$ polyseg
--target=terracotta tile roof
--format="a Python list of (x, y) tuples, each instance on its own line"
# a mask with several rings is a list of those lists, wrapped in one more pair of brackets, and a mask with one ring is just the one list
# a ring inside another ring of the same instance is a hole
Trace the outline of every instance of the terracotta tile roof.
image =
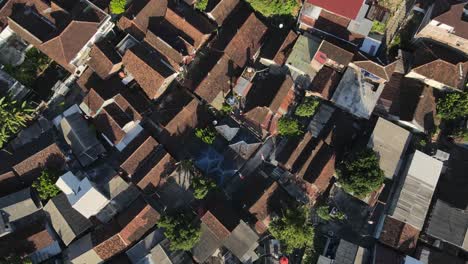
[(129, 6), (124, 14), (117, 23), (117, 26), (121, 29), (130, 33), (133, 33), (136, 37), (143, 38), (145, 35), (149, 25), (150, 19), (164, 16), (166, 12), (167, 8), (167, 0), (136, 0), (131, 2), (130, 6)]
[(332, 98), (333, 94), (341, 79), (342, 75), (338, 72), (330, 67), (324, 66), (317, 74), (312, 81), (309, 87), (309, 91), (310, 91), (315, 95), (319, 96), (325, 99), (329, 100)]
[[(134, 119), (141, 119), (137, 114), (141, 116), (143, 113), (148, 111), (151, 107), (151, 102), (144, 93), (144, 92), (138, 89), (128, 89), (128, 87), (121, 82), (121, 78), (115, 75), (111, 76), (105, 80), (101, 79), (91, 68), (87, 68), (76, 82), (85, 93), (94, 90), (94, 94), (91, 94), (89, 99), (91, 104), (95, 106), (90, 110), (97, 111), (101, 100), (106, 100), (113, 99), (117, 104), (121, 105), (126, 111), (134, 116)], [(131, 107), (127, 107), (121, 100), (121, 97), (125, 99)], [(83, 102), (86, 103), (85, 99)]]
[(347, 66), (352, 60), (354, 56), (354, 54), (331, 43), (325, 40), (323, 40), (318, 50), (318, 51), (322, 52), (326, 55), (328, 59), (332, 60), (340, 64)]
[[(289, 92), (294, 88), (294, 82), (291, 77), (288, 74), (282, 83), (274, 98), (269, 107), (270, 110), (275, 113), (279, 111), (282, 106), (283, 102), (287, 101), (287, 102), (291, 103)], [(286, 109), (288, 105), (289, 107), (289, 104), (287, 104)]]
[(197, 87), (194, 92), (197, 94), (209, 103), (212, 103), (216, 99), (220, 97), (224, 99), (233, 87), (238, 77), (241, 73), (240, 71), (240, 67), (226, 55), (223, 55), (218, 61), (216, 65), (211, 70), (205, 78)]
[[(189, 37), (191, 40), (190, 44), (197, 49), (209, 38), (209, 32), (203, 32), (206, 30), (200, 27), (195, 24), (191, 24), (187, 18), (190, 19), (190, 17), (185, 17), (181, 14), (177, 13), (175, 9), (168, 8), (164, 18)], [(203, 19), (199, 17), (195, 18), (193, 17), (191, 18), (200, 20)], [(205, 22), (208, 23), (210, 22)]]
[(423, 90), (418, 103), (415, 110), (413, 118), (416, 122), (429, 131), (434, 127), (436, 118), (436, 100), (433, 92), (433, 88), (426, 86)]
[(125, 66), (125, 70), (129, 72), (135, 79), (140, 86), (150, 99), (155, 99), (160, 95), (161, 91), (160, 89), (166, 79), (175, 73), (173, 70), (169, 68), (167, 62), (162, 61), (162, 57), (159, 52), (150, 50), (142, 45), (138, 45), (127, 50), (123, 58), (123, 65)]
[(161, 215), (154, 209), (141, 197), (140, 197), (131, 204), (126, 211), (121, 212), (118, 216), (109, 223), (100, 226), (92, 232), (92, 242), (94, 246), (94, 250), (101, 259), (106, 260), (122, 252), (133, 243), (137, 241), (153, 227), (155, 226)]
[(123, 240), (119, 235), (120, 234), (115, 234), (115, 235), (108, 239), (102, 243), (94, 247), (94, 250), (99, 257), (104, 260), (106, 260), (121, 252), (126, 249), (127, 246)]
[(228, 237), (231, 233), (210, 211), (208, 211), (202, 216), (201, 220), (210, 230), (220, 241), (222, 241)]
[(288, 193), (281, 188), (276, 182), (273, 182), (263, 193), (255, 202), (252, 206), (250, 206), (248, 211), (253, 215), (267, 227), (275, 215), (280, 215), (282, 209), (289, 203), (291, 199)]
[(0, 197), (2, 197), (14, 192), (21, 190), (24, 186), (22, 184), (20, 180), (15, 174), (12, 170), (2, 174), (0, 174)]
[(129, 223), (120, 231), (119, 235), (122, 239), (127, 245), (137, 241), (147, 232), (154, 226), (155, 226), (160, 217), (160, 214), (148, 204), (136, 215), (130, 223)]
[(265, 129), (263, 130), (268, 130), (270, 125), (271, 117), (272, 119), (272, 114), (271, 110), (267, 107), (263, 106), (259, 106), (252, 109), (247, 112), (243, 115), (247, 120), (260, 130)]
[(7, 235), (3, 237), (0, 241), (0, 255), (5, 256), (14, 253), (15, 255), (20, 256), (28, 255), (45, 248), (49, 246), (55, 242), (54, 237), (50, 234), (46, 228), (44, 221), (40, 220), (36, 220), (24, 227), (17, 230), (13, 233)]
[(434, 80), (450, 87), (456, 88), (462, 90), (464, 89), (465, 81), (465, 77), (468, 72), (468, 61), (464, 63), (452, 64), (446, 61), (439, 59), (431, 62), (412, 69), (412, 71), (422, 75), (428, 79)]
[[(151, 31), (147, 31), (146, 36), (144, 40), (146, 42), (161, 53), (162, 55), (166, 57), (171, 64), (174, 69), (178, 70), (180, 66), (184, 63), (184, 55), (162, 39)], [(190, 44), (186, 43), (182, 38), (175, 36), (174, 38), (178, 40), (176, 42), (186, 44), (185, 47), (189, 50), (186, 52), (192, 52), (193, 48)], [(184, 54), (188, 56), (188, 53)]]
[(284, 165), (286, 169), (291, 170), (293, 169), (294, 165), (298, 160), (299, 156), (303, 153), (307, 146), (312, 143), (313, 138), (311, 132), (306, 132), (308, 133), (305, 133), (302, 139), (297, 145), (292, 143), (287, 144), (294, 148), (293, 152), (286, 157), (286, 162)]
[(242, 67), (248, 62), (250, 61), (255, 54), (260, 48), (262, 44), (264, 34), (266, 33), (267, 27), (252, 13), (237, 32), (233, 39), (229, 43), (224, 50), (225, 54), (229, 56), (236, 64)]
[(61, 33), (59, 36), (41, 44), (38, 48), (47, 55), (55, 61), (66, 68), (70, 68), (70, 63), (72, 60), (98, 30), (99, 24), (95, 22), (76, 21), (72, 21)]
[(147, 135), (146, 139), (120, 166), (130, 177), (135, 174), (135, 173), (140, 165), (141, 166), (143, 162), (148, 156), (151, 152), (152, 152), (158, 147), (159, 143), (152, 137), (148, 135)]
[(164, 149), (160, 149), (156, 154), (153, 162), (149, 162), (146, 166), (152, 167), (147, 173), (141, 173), (145, 175), (140, 176), (138, 171), (134, 178), (134, 181), (140, 189), (142, 189), (144, 193), (153, 194), (158, 186), (162, 178), (165, 178), (173, 172), (175, 168), (175, 161), (170, 154), (165, 151)]
[(97, 93), (95, 89), (91, 89), (85, 97), (84, 97), (82, 102), (86, 104), (88, 107), (90, 111), (90, 115), (92, 115), (96, 114), (103, 104), (105, 100)]
[(231, 13), (237, 5), (239, 2), (239, 0), (220, 0), (220, 1), (214, 8), (214, 9), (209, 12), (209, 15), (212, 16), (218, 25), (221, 26), (225, 20)]
[(408, 224), (399, 221), (389, 216), (388, 215), (385, 219), (384, 225), (380, 236), (379, 241), (402, 252), (406, 254), (410, 254), (415, 250), (420, 231)]
[[(453, 33), (454, 34), (465, 39), (468, 39), (468, 23), (466, 18), (464, 19), (462, 18), (464, 10), (464, 7), (466, 3), (462, 1), (461, 3), (452, 1), (453, 2), (447, 1), (450, 3), (447, 8), (443, 8), (440, 12), (434, 12), (432, 15), (432, 19), (444, 24), (448, 25), (454, 28)], [(438, 5), (441, 1), (436, 1)], [(442, 1), (443, 2), (448, 2), (446, 1)]]
[[(57, 145), (54, 143), (36, 153), (30, 156), (21, 162), (13, 166), (13, 170), (21, 177), (33, 176), (29, 174), (37, 174), (36, 177), (39, 176), (38, 174), (42, 167), (45, 166), (55, 165), (56, 162), (59, 165), (63, 165), (65, 162), (65, 157)], [(27, 180), (23, 178), (23, 181)]]
[(382, 66), (372, 61), (357, 61), (352, 63), (356, 64), (355, 65), (379, 77), (387, 81), (389, 81), (391, 76), (392, 75), (396, 65), (396, 62), (393, 63), (386, 66)]
[(132, 121), (131, 116), (129, 115), (121, 108), (115, 103), (112, 103), (102, 108), (100, 112), (93, 118), (93, 122), (97, 130), (104, 134), (113, 144), (117, 144), (125, 137), (126, 133), (123, 129), (126, 124)]
[(115, 49), (110, 43), (106, 42), (100, 42), (92, 46), (90, 53), (90, 59), (88, 65), (103, 79), (105, 79), (120, 69), (122, 59)]
[(298, 36), (294, 31), (289, 31), (288, 35), (287, 35), (278, 51), (274, 57), (273, 60), (280, 65), (283, 65), (286, 61), (288, 56), (291, 51)]
[(357, 0), (347, 1), (345, 5), (343, 2), (339, 0), (307, 0), (307, 3), (317, 6), (334, 13), (340, 16), (346, 17), (350, 19), (356, 19), (357, 16), (360, 9), (363, 4), (363, 0)]
[(350, 19), (344, 17), (338, 16), (325, 10), (322, 10), (318, 19), (315, 20), (304, 15), (301, 16), (301, 21), (306, 23), (307, 25), (329, 33), (339, 38), (352, 42), (356, 44), (360, 44), (364, 40), (365, 36), (349, 32), (347, 28), (350, 22)]

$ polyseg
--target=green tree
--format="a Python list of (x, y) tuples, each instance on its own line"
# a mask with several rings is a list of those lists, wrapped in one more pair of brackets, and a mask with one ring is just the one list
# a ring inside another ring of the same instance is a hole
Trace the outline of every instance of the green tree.
[(216, 137), (216, 133), (214, 129), (210, 127), (205, 127), (207, 128), (197, 128), (195, 132), (196, 137), (197, 137), (207, 144), (213, 144), (214, 141)]
[(198, 174), (199, 172), (197, 168), (195, 166), (192, 160), (188, 159), (186, 160), (182, 160), (176, 164), (177, 166), (176, 170), (181, 174), (182, 174), (185, 176), (190, 176), (190, 177)]
[(9, 101), (5, 96), (0, 99), (0, 120), (2, 120), (0, 127), (0, 148), (13, 136), (20, 131), (21, 128), (25, 127), (27, 123), (31, 118), (30, 114), (35, 110), (32, 109), (24, 102), (21, 104), (16, 101)]
[(309, 215), (309, 209), (306, 207), (299, 207), (294, 209), (287, 209), (283, 216), (276, 218), (270, 223), (269, 230), (272, 235), (276, 238), (281, 241), (284, 246), (284, 251), (289, 254), (290, 253), (297, 248), (309, 247), (313, 246), (314, 235), (315, 235), (314, 229), (310, 222)]
[(354, 195), (360, 198), (362, 198), (379, 188), (383, 183), (385, 178), (383, 170), (379, 167), (379, 158), (372, 149), (365, 149), (349, 156), (338, 166), (337, 173), (339, 177), (338, 180), (345, 191)]
[(127, 2), (126, 0), (111, 0), (110, 3), (109, 7), (110, 11), (112, 14), (117, 15), (121, 14), (125, 12), (125, 9)]
[(285, 117), (283, 117), (279, 119), (278, 124), (278, 131), (280, 135), (287, 136), (294, 136), (301, 135), (303, 132), (299, 123), (298, 120), (291, 118)]
[(17, 66), (5, 65), (4, 70), (14, 78), (21, 83), (26, 86), (32, 86), (35, 81), (37, 76), (41, 74), (49, 65), (51, 61), (50, 58), (35, 48), (31, 48), (26, 52), (25, 57), (23, 63)]
[(209, 0), (198, 0), (195, 4), (195, 8), (203, 12), (204, 11), (205, 11), (208, 5)]
[(224, 105), (223, 103), (221, 110), (220, 110), (223, 115), (227, 115), (233, 111), (233, 107), (230, 105), (225, 103)]
[(253, 9), (257, 11), (266, 17), (269, 17), (277, 15), (286, 15), (295, 16), (299, 10), (299, 6), (298, 1), (294, 0), (246, 0), (251, 5)]
[(437, 105), (437, 113), (442, 119), (449, 120), (453, 120), (462, 117), (468, 116), (468, 92), (461, 92), (463, 93), (456, 92), (447, 94), (444, 98), (438, 100)]
[(191, 183), (191, 187), (194, 191), (194, 197), (199, 200), (203, 199), (208, 193), (208, 192), (216, 187), (216, 183), (214, 181), (209, 178), (200, 175), (196, 177), (193, 177)]
[(33, 182), (32, 187), (37, 190), (38, 193), (41, 200), (45, 201), (56, 196), (56, 195), (60, 193), (60, 190), (55, 184), (58, 179), (60, 175), (58, 171), (51, 169), (47, 169), (47, 168), (42, 171), (40, 176)]
[(320, 103), (320, 101), (316, 98), (309, 97), (305, 97), (301, 104), (296, 108), (295, 114), (298, 116), (305, 117), (309, 117), (315, 114), (316, 111)]
[(169, 239), (170, 243), (170, 250), (182, 250), (187, 251), (191, 249), (199, 240), (201, 235), (201, 231), (199, 225), (196, 225), (192, 220), (192, 216), (188, 213), (180, 212), (176, 214), (171, 216), (167, 215), (162, 217), (157, 224), (159, 228), (164, 228), (164, 235)]

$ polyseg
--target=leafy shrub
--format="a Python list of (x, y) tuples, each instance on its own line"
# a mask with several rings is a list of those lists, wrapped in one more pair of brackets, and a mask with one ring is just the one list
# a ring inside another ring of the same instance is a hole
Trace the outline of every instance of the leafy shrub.
[(297, 120), (292, 118), (283, 117), (279, 119), (278, 124), (278, 131), (280, 135), (287, 136), (294, 136), (301, 135), (303, 132), (301, 128), (301, 126)]
[(115, 15), (117, 15), (121, 14), (125, 12), (125, 9), (127, 2), (126, 0), (111, 0), (109, 7), (111, 13)]
[(204, 177), (200, 175), (201, 176), (193, 177), (191, 183), (191, 187), (194, 191), (194, 197), (199, 200), (204, 199), (208, 192), (216, 187), (216, 183), (212, 180), (210, 178)]
[(59, 175), (58, 171), (53, 170), (49, 169), (44, 169), (41, 173), (41, 175), (33, 182), (32, 187), (37, 190), (38, 193), (41, 200), (46, 201), (49, 199), (54, 197), (60, 193), (60, 190), (55, 184), (58, 179), (60, 175)]
[(195, 8), (203, 12), (204, 11), (205, 11), (208, 5), (209, 0), (198, 0), (195, 4)]
[(266, 17), (270, 17), (276, 15), (288, 15), (295, 16), (299, 10), (299, 6), (297, 0), (246, 0), (251, 5), (253, 9), (257, 11)]
[(216, 137), (216, 133), (214, 129), (210, 127), (206, 127), (208, 128), (197, 128), (195, 132), (196, 137), (197, 137), (207, 144), (208, 144), (212, 145)]
[(298, 116), (305, 117), (309, 117), (313, 115), (316, 111), (320, 103), (318, 99), (311, 97), (305, 97), (303, 101), (296, 109), (295, 114)]

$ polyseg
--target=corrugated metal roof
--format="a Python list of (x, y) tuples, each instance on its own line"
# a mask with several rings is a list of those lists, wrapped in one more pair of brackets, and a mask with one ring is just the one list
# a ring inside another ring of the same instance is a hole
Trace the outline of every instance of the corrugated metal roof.
[(442, 168), (442, 162), (439, 161), (419, 151), (416, 151), (411, 160), (405, 180), (398, 198), (397, 204), (392, 217), (398, 220), (411, 225), (421, 230), (423, 226), (435, 188), (437, 184)]

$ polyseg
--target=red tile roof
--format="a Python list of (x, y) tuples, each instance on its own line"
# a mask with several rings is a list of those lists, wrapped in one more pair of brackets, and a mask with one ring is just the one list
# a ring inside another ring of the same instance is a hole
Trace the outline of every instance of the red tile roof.
[(119, 28), (132, 34), (139, 38), (143, 38), (145, 35), (148, 28), (150, 19), (157, 17), (162, 17), (165, 15), (167, 8), (167, 0), (134, 0), (127, 9), (123, 16), (121, 17), (117, 23), (117, 25)]
[(146, 139), (120, 166), (130, 177), (136, 172), (138, 168), (143, 162), (150, 154), (150, 153), (154, 151), (159, 144), (153, 137), (149, 136), (148, 135)]
[(112, 74), (119, 70), (121, 66), (121, 62), (122, 58), (120, 56), (111, 44), (106, 42), (101, 42), (96, 44), (91, 48), (90, 55), (90, 59), (88, 64), (102, 79), (106, 79)]
[(168, 67), (168, 62), (162, 62), (163, 56), (158, 52), (154, 50), (150, 50), (142, 45), (138, 45), (126, 51), (126, 52), (123, 58), (123, 65), (125, 66), (125, 70), (129, 72), (135, 79), (140, 86), (150, 99), (156, 99), (162, 92), (161, 87), (167, 78), (174, 74), (174, 71)]
[(222, 241), (228, 237), (231, 233), (210, 211), (209, 210), (202, 216), (201, 221), (207, 225), (207, 226), (220, 241)]
[(379, 240), (383, 243), (389, 246), (399, 250), (406, 254), (411, 254), (414, 250), (416, 246), (420, 231), (412, 226), (403, 222), (401, 222), (389, 216), (386, 216), (383, 228)]
[(234, 62), (236, 64), (242, 67), (250, 60), (260, 48), (262, 44), (263, 37), (267, 30), (267, 27), (252, 13), (237, 32), (236, 34), (224, 50), (225, 54), (229, 56)]
[(341, 79), (342, 75), (338, 72), (330, 67), (324, 66), (317, 74), (312, 81), (309, 87), (309, 91), (311, 91), (314, 95), (319, 96), (323, 98), (328, 100), (332, 98), (333, 94)]
[(137, 241), (148, 231), (156, 224), (160, 217), (160, 214), (154, 209), (150, 205), (146, 205), (133, 219), (130, 223), (129, 223), (120, 231), (119, 235), (122, 239), (127, 245)]
[[(273, 60), (280, 65), (283, 65), (286, 61), (286, 60), (290, 53), (298, 36), (295, 32), (291, 30), (288, 34), (278, 51), (276, 55), (274, 56)], [(274, 41), (276, 40), (271, 40)]]
[(347, 1), (344, 4), (342, 0), (307, 0), (307, 3), (320, 7), (336, 14), (342, 16), (352, 19), (356, 19), (360, 9), (364, 2), (363, 0), (353, 0)]
[(138, 187), (143, 190), (144, 193), (149, 194), (153, 194), (162, 179), (166, 177), (171, 173), (172, 173), (175, 168), (175, 161), (172, 156), (163, 149), (160, 149), (158, 157), (154, 161), (146, 166), (153, 166), (146, 174), (141, 176), (135, 177), (135, 181)]
[(172, 24), (177, 28), (190, 37), (193, 41), (194, 42), (189, 44), (193, 45), (197, 50), (209, 37), (209, 34), (204, 33), (199, 29), (190, 23), (183, 17), (171, 9), (169, 7), (165, 15), (165, 19)]
[[(431, 79), (453, 88), (456, 88), (462, 90), (464, 89), (465, 80), (464, 76), (466, 76), (468, 72), (468, 62), (456, 64), (452, 64), (440, 59), (436, 60), (413, 69), (411, 70), (413, 71), (427, 78), (427, 79)], [(462, 78), (459, 77), (462, 76)]]
[(209, 103), (211, 103), (219, 96), (225, 97), (230, 91), (234, 86), (237, 79), (240, 74), (240, 67), (226, 55), (223, 55), (218, 61), (205, 78), (197, 87), (194, 92), (197, 94)]

